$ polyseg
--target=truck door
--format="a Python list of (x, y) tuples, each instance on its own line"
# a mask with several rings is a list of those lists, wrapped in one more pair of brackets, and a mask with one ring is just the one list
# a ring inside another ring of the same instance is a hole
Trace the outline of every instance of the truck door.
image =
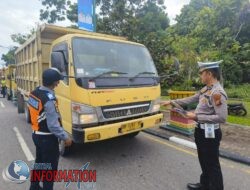
[[(58, 99), (59, 110), (62, 118), (62, 122), (64, 129), (70, 133), (71, 133), (71, 106), (71, 99), (69, 83), (69, 78), (64, 76), (64, 80), (60, 81), (59, 85), (57, 86), (55, 90), (57, 99)], [(68, 44), (65, 42), (63, 42), (53, 46), (51, 56), (51, 66), (56, 68), (60, 70), (63, 75), (67, 76), (69, 72), (70, 66), (69, 68), (68, 48)], [(60, 56), (61, 57), (60, 61), (61, 63), (60, 64), (56, 64), (53, 59), (53, 54), (56, 55), (56, 54)]]

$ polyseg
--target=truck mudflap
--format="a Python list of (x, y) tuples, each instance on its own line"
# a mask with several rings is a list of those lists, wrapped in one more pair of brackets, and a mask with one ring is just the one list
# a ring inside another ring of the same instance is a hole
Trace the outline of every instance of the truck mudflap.
[(101, 126), (86, 128), (85, 129), (73, 127), (72, 130), (72, 137), (74, 142), (77, 143), (85, 143), (99, 141), (107, 139), (109, 139), (121, 136), (143, 130), (149, 128), (157, 126), (159, 126), (162, 121), (163, 117), (163, 113), (159, 113), (154, 115), (153, 115), (136, 119), (115, 123), (105, 125)]

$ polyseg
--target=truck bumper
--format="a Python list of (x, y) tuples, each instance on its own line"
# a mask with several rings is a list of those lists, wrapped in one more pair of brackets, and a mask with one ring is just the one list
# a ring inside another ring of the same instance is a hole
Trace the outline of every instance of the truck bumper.
[(133, 133), (145, 129), (157, 126), (159, 126), (161, 122), (163, 117), (163, 113), (161, 113), (149, 116), (131, 120), (115, 123), (99, 126), (92, 127), (83, 129), (74, 127), (72, 129), (72, 137), (74, 142), (77, 143), (85, 143), (99, 141), (112, 138), (117, 137), (131, 133)]

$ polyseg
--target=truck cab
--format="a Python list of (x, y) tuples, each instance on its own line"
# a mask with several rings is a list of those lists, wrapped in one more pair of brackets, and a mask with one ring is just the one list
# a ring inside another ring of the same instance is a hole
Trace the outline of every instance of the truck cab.
[(84, 143), (107, 139), (128, 134), (135, 134), (144, 129), (155, 126), (161, 122), (162, 116), (159, 112), (160, 106), (159, 102), (160, 94), (160, 88), (158, 75), (152, 59), (146, 47), (140, 44), (121, 40), (98, 37), (100, 38), (83, 35), (67, 35), (58, 39), (52, 44), (51, 61), (51, 66), (59, 69), (65, 76), (56, 89), (56, 93), (59, 103), (59, 109), (63, 118), (63, 126), (72, 136), (75, 142)]

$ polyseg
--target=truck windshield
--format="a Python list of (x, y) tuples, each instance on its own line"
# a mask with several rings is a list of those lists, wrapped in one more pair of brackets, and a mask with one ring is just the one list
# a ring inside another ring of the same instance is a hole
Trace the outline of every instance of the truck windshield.
[[(108, 77), (136, 77), (156, 77), (157, 73), (152, 59), (148, 51), (144, 46), (126, 43), (109, 41), (93, 39), (79, 38), (73, 38), (73, 53), (75, 72), (76, 77), (85, 77), (90, 78), (99, 76), (103, 78)], [(144, 73), (143, 75), (139, 73)]]

